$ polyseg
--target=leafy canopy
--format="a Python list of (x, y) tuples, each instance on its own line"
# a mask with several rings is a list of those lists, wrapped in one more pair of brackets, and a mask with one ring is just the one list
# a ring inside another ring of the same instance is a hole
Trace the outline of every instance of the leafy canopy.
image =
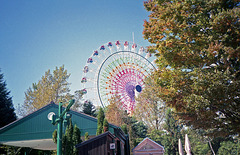
[(52, 74), (49, 69), (44, 76), (42, 76), (41, 80), (38, 81), (38, 83), (33, 83), (31, 87), (25, 92), (25, 99), (24, 103), (23, 108), (26, 109), (26, 113), (28, 113), (36, 110), (50, 103), (51, 102), (57, 103), (61, 102), (65, 103), (69, 101), (72, 97), (69, 87), (70, 85), (67, 80), (70, 76), (65, 69), (64, 66), (60, 66), (62, 67), (56, 67)]
[(223, 1), (221, 0), (184, 0), (180, 1), (176, 0), (149, 0), (144, 3), (146, 10), (150, 12), (149, 20), (144, 22), (144, 38), (148, 40), (153, 45), (149, 47), (149, 51), (153, 53), (157, 56), (157, 63), (159, 67), (155, 80), (160, 88), (158, 95), (168, 106), (173, 108), (178, 115), (179, 118), (185, 120), (186, 123), (198, 129), (209, 129), (209, 133), (213, 136), (221, 135), (226, 136), (240, 133), (240, 129), (238, 126), (240, 123), (240, 101), (239, 97), (240, 91), (240, 63), (239, 59), (240, 55), (240, 22), (239, 17), (240, 15), (239, 2), (232, 0)]
[(145, 79), (145, 85), (144, 89), (141, 93), (136, 99), (137, 103), (135, 108), (134, 115), (139, 121), (143, 121), (149, 128), (151, 130), (157, 129), (156, 130), (163, 128), (162, 127), (162, 123), (165, 117), (165, 114), (166, 108), (165, 104), (159, 96), (157, 95), (160, 89), (157, 84), (154, 80), (151, 79), (154, 77), (150, 77)]
[(118, 102), (120, 98), (120, 96), (115, 96), (110, 99), (110, 104), (107, 106), (106, 111), (106, 117), (109, 122), (113, 124), (118, 126), (122, 126), (124, 123), (125, 125), (124, 118), (128, 117), (127, 116), (125, 111), (121, 109), (121, 104), (118, 103), (120, 102)]

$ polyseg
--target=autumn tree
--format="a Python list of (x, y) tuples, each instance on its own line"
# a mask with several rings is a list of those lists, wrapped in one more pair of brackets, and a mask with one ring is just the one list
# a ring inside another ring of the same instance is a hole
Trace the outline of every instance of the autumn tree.
[(240, 133), (240, 129), (238, 126), (240, 123), (240, 101), (239, 97), (240, 91), (240, 64), (239, 60), (240, 54), (240, 29), (239, 14), (240, 16), (239, 2), (232, 0), (225, 1), (205, 0), (185, 0), (181, 1), (173, 0), (149, 0), (144, 3), (146, 10), (150, 12), (149, 20), (144, 22), (144, 38), (148, 40), (153, 45), (149, 47), (149, 51), (157, 55), (158, 75), (155, 79), (160, 89), (158, 94), (161, 99), (165, 102), (167, 106), (172, 107), (178, 115), (179, 118), (185, 120), (186, 124), (191, 125), (196, 129), (213, 130), (207, 134), (214, 136), (222, 135), (223, 136), (231, 135)]
[(106, 117), (109, 123), (111, 123), (118, 126), (123, 126), (121, 125), (126, 124), (125, 122), (124, 124), (124, 119), (125, 115), (124, 112), (125, 114), (124, 110), (122, 110), (120, 106), (121, 106), (120, 101), (119, 103), (120, 98), (119, 96), (115, 96), (110, 99), (110, 103), (107, 107), (106, 112)]
[(2, 118), (0, 120), (0, 128), (16, 120), (16, 115), (14, 111), (15, 110), (13, 106), (12, 99), (12, 97), (10, 95), (10, 91), (8, 90), (6, 86), (7, 86), (6, 81), (5, 83), (3, 74), (0, 73), (0, 111)]
[(154, 80), (152, 80), (152, 77), (150, 77), (145, 79), (145, 88), (137, 98), (136, 101), (136, 105), (134, 113), (135, 117), (140, 121), (142, 121), (148, 126), (150, 130), (157, 129), (155, 130), (161, 129), (161, 125), (165, 116), (166, 107), (164, 103), (161, 98), (157, 95), (159, 91), (159, 88)]
[(33, 83), (31, 87), (25, 92), (25, 97), (24, 104), (22, 108), (26, 109), (26, 113), (28, 113), (36, 110), (51, 102), (57, 103), (61, 102), (65, 103), (69, 101), (73, 96), (70, 94), (70, 90), (69, 88), (70, 84), (67, 81), (70, 75), (64, 67), (65, 66), (58, 67), (56, 67), (52, 74), (49, 69), (42, 78), (37, 83)]
[(124, 132), (124, 133), (129, 135), (131, 149), (132, 149), (142, 140), (146, 137), (148, 127), (141, 121), (137, 121), (137, 119), (133, 116), (129, 115), (129, 113), (125, 110), (121, 108), (120, 96), (113, 96), (110, 100), (110, 104), (107, 106), (106, 111), (106, 117), (108, 121), (108, 122), (121, 127)]

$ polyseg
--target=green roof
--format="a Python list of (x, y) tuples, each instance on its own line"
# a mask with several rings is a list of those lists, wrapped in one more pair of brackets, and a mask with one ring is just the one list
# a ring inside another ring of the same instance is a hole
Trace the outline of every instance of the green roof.
[[(24, 117), (13, 122), (2, 128), (0, 128), (0, 143), (8, 145), (22, 146), (22, 147), (26, 145), (20, 145), (20, 141), (21, 143), (25, 142), (31, 144), (31, 141), (36, 141), (34, 142), (38, 143), (39, 140), (43, 140), (47, 141), (52, 142), (52, 134), (55, 129), (57, 129), (57, 124), (56, 126), (52, 125), (50, 120), (48, 118), (48, 114), (51, 112), (55, 112), (53, 113), (58, 114), (58, 105), (54, 104), (48, 104), (42, 108)], [(84, 136), (85, 132), (88, 132), (90, 136), (94, 136), (96, 135), (97, 125), (97, 118), (88, 115), (83, 113), (70, 110), (68, 113), (72, 115), (71, 119), (72, 119), (73, 124), (77, 124), (81, 131), (81, 135)], [(114, 134), (114, 129), (117, 129), (118, 127), (111, 124), (109, 124), (109, 131)], [(36, 144), (36, 145), (40, 145), (41, 144)], [(14, 144), (17, 143), (17, 145)]]

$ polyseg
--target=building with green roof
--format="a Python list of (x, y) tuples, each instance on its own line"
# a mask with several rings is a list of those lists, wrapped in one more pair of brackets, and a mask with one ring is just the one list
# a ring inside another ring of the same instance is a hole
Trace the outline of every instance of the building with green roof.
[[(53, 142), (52, 138), (52, 134), (55, 129), (57, 129), (57, 125), (55, 126), (51, 124), (51, 115), (58, 114), (58, 105), (51, 103), (36, 111), (1, 128), (0, 129), (0, 144), (28, 148), (36, 149), (41, 150), (57, 150), (57, 145)], [(71, 114), (71, 119), (74, 125), (75, 124), (80, 128), (82, 137), (87, 131), (90, 137), (95, 137), (97, 128), (97, 118), (88, 115), (83, 113), (70, 110), (68, 113)], [(120, 135), (124, 135), (121, 129), (113, 124), (109, 124), (109, 131), (116, 136)]]

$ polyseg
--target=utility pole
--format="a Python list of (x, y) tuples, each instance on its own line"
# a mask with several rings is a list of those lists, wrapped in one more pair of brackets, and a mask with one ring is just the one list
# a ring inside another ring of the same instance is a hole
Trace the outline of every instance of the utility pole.
[(66, 112), (68, 112), (73, 104), (74, 104), (75, 100), (73, 100), (75, 99), (71, 100), (70, 99), (69, 104), (63, 112), (62, 111), (62, 107), (63, 103), (61, 102), (59, 103), (59, 107), (58, 116), (54, 115), (52, 115), (52, 119), (51, 123), (54, 125), (58, 124), (57, 137), (57, 155), (62, 155), (62, 134), (63, 118), (64, 120), (63, 116), (64, 116)]

